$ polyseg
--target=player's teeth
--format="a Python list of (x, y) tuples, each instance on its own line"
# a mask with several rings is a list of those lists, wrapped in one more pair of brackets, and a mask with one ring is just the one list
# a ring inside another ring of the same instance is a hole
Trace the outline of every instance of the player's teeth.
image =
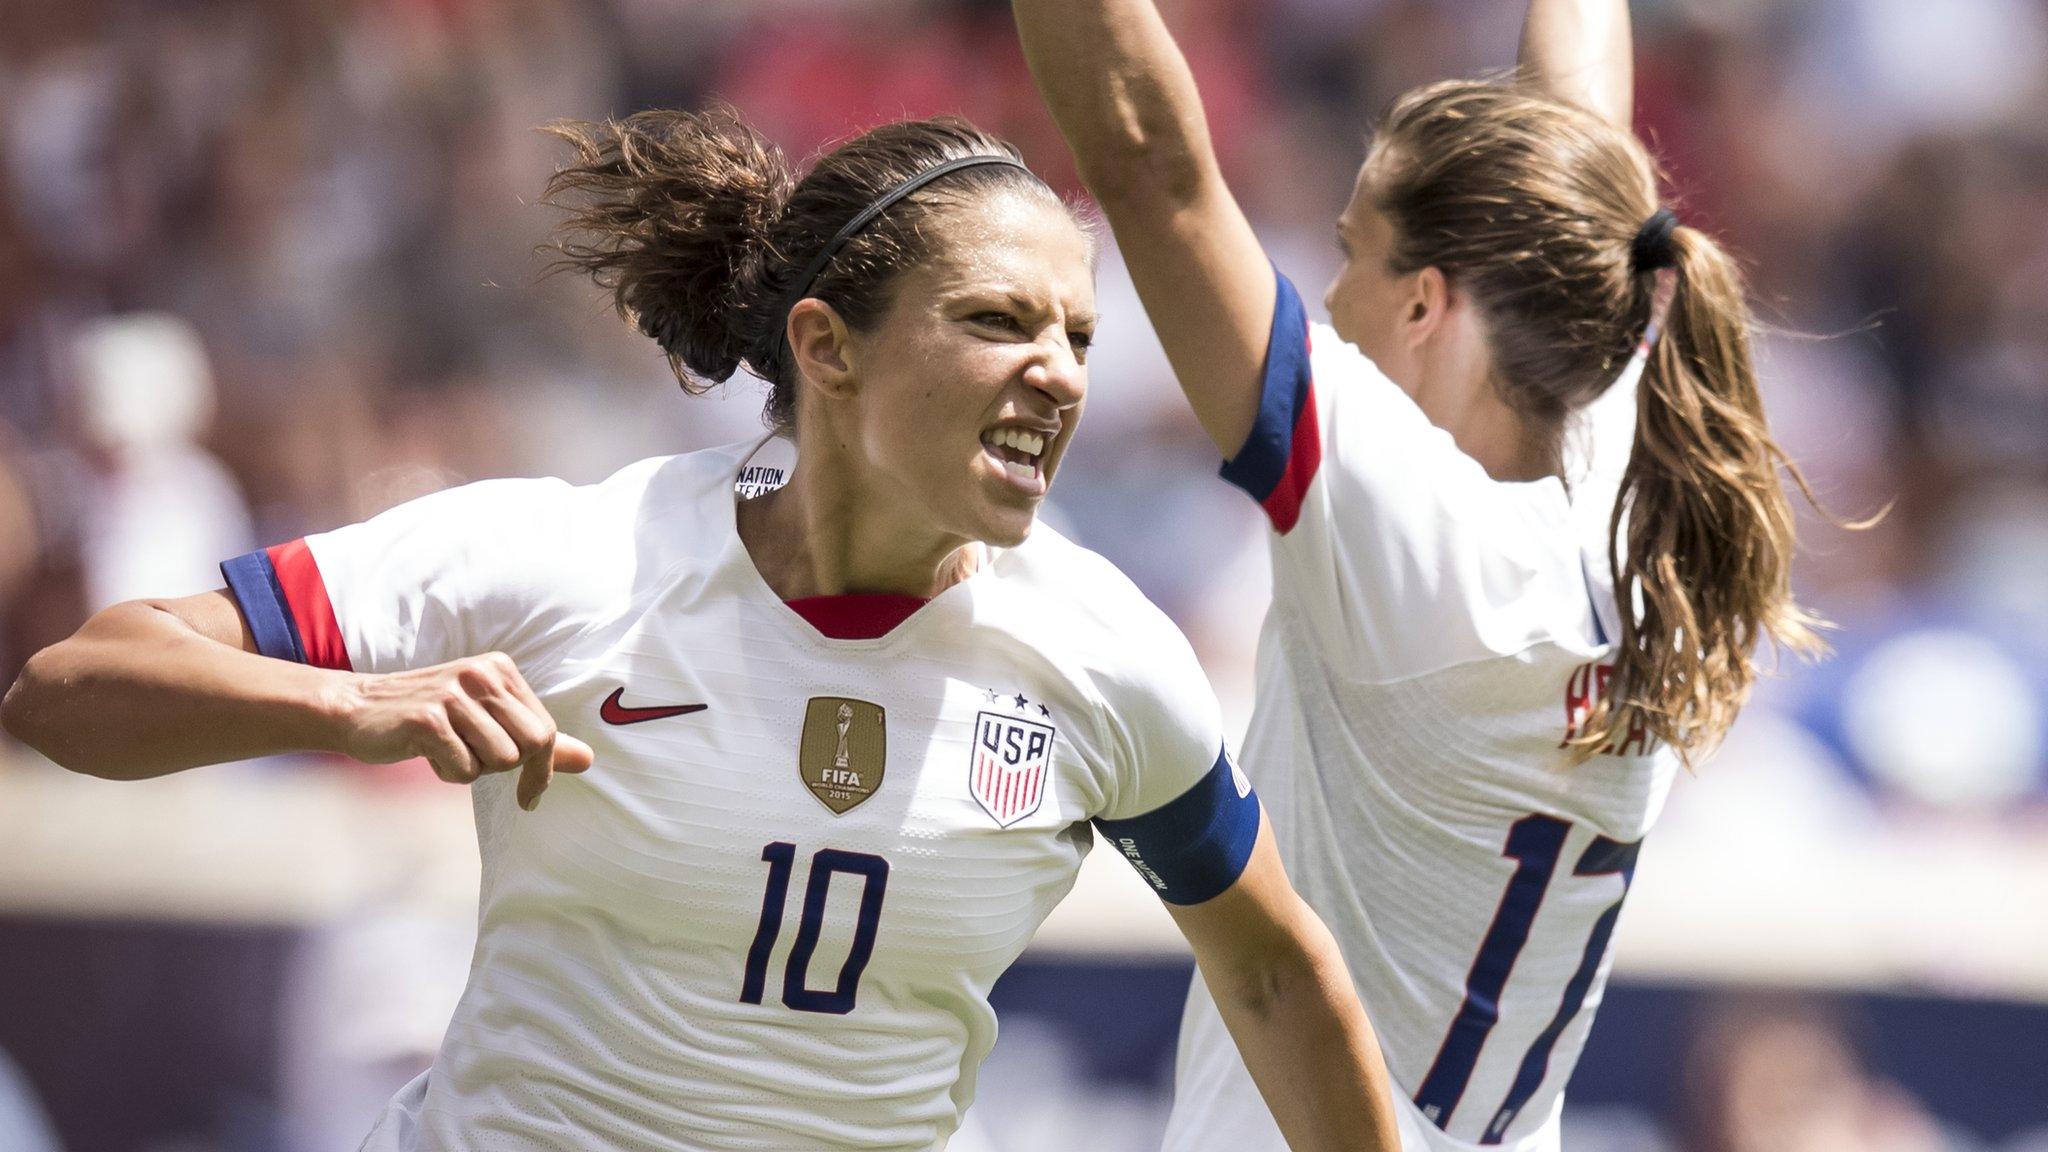
[(1004, 461), (1004, 466), (1007, 472), (1012, 476), (1019, 479), (1028, 481), (1036, 478), (1036, 468), (1028, 464), (1022, 464), (1010, 461)]
[(991, 431), (984, 436), (984, 443), (994, 447), (1009, 447), (1036, 457), (1043, 452), (1046, 440), (1043, 435), (1013, 428), (1000, 428)]

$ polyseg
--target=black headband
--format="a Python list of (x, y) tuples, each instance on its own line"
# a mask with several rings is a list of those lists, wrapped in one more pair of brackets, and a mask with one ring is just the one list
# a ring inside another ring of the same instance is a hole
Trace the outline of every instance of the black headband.
[(842, 227), (805, 268), (771, 315), (771, 323), (750, 358), (763, 373), (771, 377), (784, 339), (787, 317), (796, 304), (806, 297), (819, 276), (846, 244), (890, 208), (921, 188), (953, 172), (971, 167), (993, 165), (1014, 167), (1036, 178), (1027, 165), (1007, 156), (977, 155), (946, 162), (913, 176), (883, 195)]
[(1676, 265), (1676, 254), (1671, 241), (1679, 222), (1677, 216), (1668, 208), (1661, 207), (1642, 224), (1631, 245), (1631, 265), (1635, 272), (1650, 272)]

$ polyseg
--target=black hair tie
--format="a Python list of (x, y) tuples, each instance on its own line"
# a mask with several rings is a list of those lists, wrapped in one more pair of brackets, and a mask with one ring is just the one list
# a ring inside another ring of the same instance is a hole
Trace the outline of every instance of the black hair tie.
[(1679, 223), (1677, 216), (1668, 208), (1661, 207), (1641, 225), (1631, 244), (1631, 265), (1635, 272), (1651, 272), (1676, 265), (1677, 259), (1672, 240)]
[(1016, 168), (1036, 178), (1028, 167), (1012, 157), (982, 154), (949, 161), (912, 176), (881, 196), (839, 230), (804, 269), (777, 305), (761, 338), (748, 357), (767, 376), (773, 378), (784, 340), (787, 317), (795, 305), (805, 298), (824, 269), (848, 242), (894, 205), (926, 185), (952, 172), (971, 167), (997, 165)]

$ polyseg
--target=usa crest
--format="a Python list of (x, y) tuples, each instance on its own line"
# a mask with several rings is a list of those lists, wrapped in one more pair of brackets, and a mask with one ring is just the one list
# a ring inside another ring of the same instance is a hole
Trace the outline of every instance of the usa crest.
[(977, 803), (1002, 827), (1007, 827), (1037, 811), (1043, 797), (1056, 733), (1051, 725), (1016, 716), (981, 711), (977, 715), (970, 762), (970, 791)]

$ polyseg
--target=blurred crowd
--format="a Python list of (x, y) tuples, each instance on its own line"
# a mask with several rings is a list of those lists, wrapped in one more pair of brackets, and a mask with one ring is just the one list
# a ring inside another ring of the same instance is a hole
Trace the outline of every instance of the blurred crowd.
[[(220, 558), (364, 517), (432, 489), (488, 476), (552, 474), (587, 483), (632, 460), (757, 435), (761, 394), (745, 377), (703, 399), (682, 396), (658, 353), (581, 280), (542, 276), (551, 212), (535, 201), (560, 152), (537, 125), (724, 98), (797, 157), (882, 119), (956, 111), (1010, 138), (1054, 184), (1077, 192), (1066, 153), (1030, 86), (1002, 0), (10, 0), (0, 8), (0, 682), (102, 604), (217, 587)], [(2048, 3), (2019, 0), (1640, 0), (1638, 122), (1667, 165), (1679, 212), (1745, 254), (1767, 332), (1761, 344), (1773, 421), (1830, 514), (1855, 518), (1890, 506), (1875, 528), (1847, 532), (1809, 514), (1800, 589), (1839, 628), (1837, 659), (1768, 682), (1725, 759), (1757, 767), (1764, 789), (1829, 819), (2031, 821), (2048, 811), (2048, 120)], [(1281, 267), (1308, 290), (1335, 270), (1332, 231), (1375, 112), (1411, 84), (1509, 65), (1523, 4), (1506, 0), (1161, 0), (1198, 76), (1227, 174)], [(1051, 520), (1122, 566), (1188, 630), (1238, 718), (1250, 706), (1251, 648), (1266, 593), (1260, 527), (1251, 505), (1215, 479), (1212, 452), (1183, 406), (1112, 249), (1105, 251), (1088, 418), (1056, 491)], [(1854, 1141), (1747, 1144), (1732, 1133), (1703, 1149), (1850, 1149)], [(1828, 1064), (1829, 1054), (1782, 1020), (1783, 1048)]]
[[(214, 587), (213, 562), (244, 547), (348, 522), (437, 487), (491, 475), (551, 473), (587, 482), (632, 459), (736, 439), (760, 428), (750, 380), (695, 402), (677, 393), (652, 345), (617, 321), (586, 282), (541, 276), (551, 213), (535, 199), (560, 150), (535, 127), (550, 120), (728, 99), (797, 157), (882, 118), (958, 111), (1012, 138), (1056, 184), (1074, 187), (1067, 156), (1028, 83), (1003, 2), (987, 0), (16, 0), (0, 17), (0, 675), (113, 599)], [(1651, 0), (1637, 5), (1640, 126), (1666, 161), (1681, 212), (1746, 253), (1755, 279), (1773, 418), (1834, 515), (1891, 514), (1861, 533), (1809, 516), (1802, 590), (1841, 625), (1842, 659), (1765, 687), (1763, 704), (1797, 721), (1802, 759), (1888, 804), (2003, 812), (2043, 796), (2048, 725), (2048, 249), (2048, 7), (2030, 0)], [(1228, 173), (1284, 271), (1318, 285), (1335, 263), (1329, 235), (1374, 112), (1410, 84), (1510, 63), (1522, 5), (1491, 0), (1170, 0), (1167, 11), (1198, 74)], [(1096, 356), (1089, 422), (1056, 495), (1055, 521), (1127, 568), (1190, 632), (1241, 714), (1263, 578), (1254, 519), (1212, 470), (1112, 252), (1101, 276), (1107, 329)]]

